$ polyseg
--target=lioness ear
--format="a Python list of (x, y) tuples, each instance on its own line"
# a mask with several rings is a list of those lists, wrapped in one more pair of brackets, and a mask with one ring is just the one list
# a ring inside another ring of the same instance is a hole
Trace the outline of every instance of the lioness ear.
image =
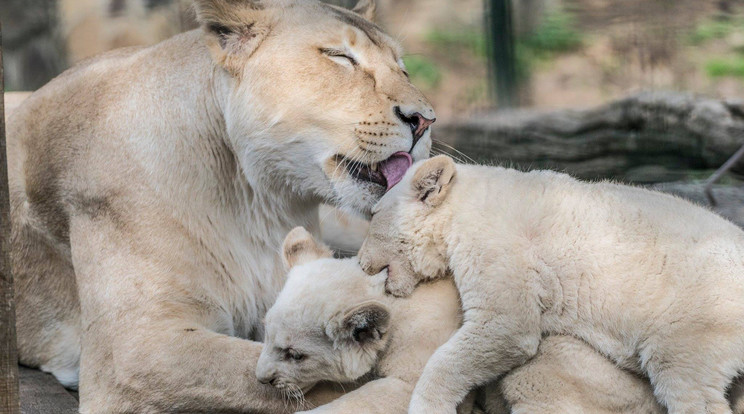
[(417, 169), (414, 175), (411, 183), (414, 193), (418, 200), (432, 207), (438, 206), (446, 197), (456, 172), (455, 164), (449, 156), (439, 155), (423, 162)]
[(376, 5), (375, 0), (359, 0), (355, 7), (351, 10), (370, 21), (374, 21), (376, 12)]
[(381, 340), (389, 328), (390, 314), (387, 308), (379, 302), (373, 300), (364, 302), (349, 309), (327, 327), (327, 333), (330, 338), (337, 342), (351, 342), (360, 346), (367, 347)]
[(277, 11), (285, 1), (275, 0), (196, 0), (195, 5), (197, 20), (204, 31), (206, 36), (207, 45), (215, 61), (235, 76), (239, 74), (246, 61), (253, 53), (270, 32), (277, 15)]
[(287, 269), (291, 268), (298, 265), (322, 258), (328, 258), (333, 257), (333, 252), (325, 245), (317, 240), (303, 227), (296, 227), (287, 234), (283, 243), (282, 254), (283, 252), (283, 261)]

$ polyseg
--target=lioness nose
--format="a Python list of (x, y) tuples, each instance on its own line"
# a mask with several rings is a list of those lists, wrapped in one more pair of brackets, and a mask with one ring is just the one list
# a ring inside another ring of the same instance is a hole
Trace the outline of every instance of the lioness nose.
[(395, 106), (395, 113), (397, 117), (411, 128), (413, 139), (412, 149), (430, 126), (436, 121), (436, 118), (430, 119), (424, 117), (421, 113), (417, 112), (410, 114), (404, 114), (399, 106)]

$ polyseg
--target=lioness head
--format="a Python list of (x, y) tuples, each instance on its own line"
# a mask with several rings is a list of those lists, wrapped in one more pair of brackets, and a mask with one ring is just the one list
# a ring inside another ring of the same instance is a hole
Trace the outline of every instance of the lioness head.
[(374, 12), (374, 2), (363, 0), (351, 11), (312, 0), (196, 0), (197, 15), (217, 70), (218, 83), (231, 92), (222, 102), (229, 141), (244, 171), (260, 171), (262, 176), (255, 179), (268, 180), (268, 188), (289, 188), (298, 195), (315, 198), (358, 212), (367, 213), (383, 193), (399, 181), (413, 160), (427, 158), (431, 144), (429, 126), (435, 121), (435, 114), (426, 98), (409, 81), (399, 45), (370, 20)]
[(376, 363), (378, 355), (385, 347), (390, 316), (387, 307), (374, 299), (383, 296), (384, 273), (371, 278), (362, 271), (355, 258), (333, 259), (329, 249), (317, 241), (303, 228), (297, 228), (288, 234), (283, 247), (284, 261), (290, 269), (286, 283), (277, 300), (265, 317), (265, 343), (256, 368), (257, 379), (289, 392), (306, 391), (320, 381), (350, 382), (357, 379), (371, 370)]
[(410, 169), (399, 185), (385, 195), (373, 208), (369, 231), (359, 253), (360, 264), (367, 274), (377, 274), (387, 267), (388, 272), (386, 291), (397, 296), (408, 296), (421, 280), (437, 278), (444, 275), (448, 267), (444, 239), (444, 226), (450, 213), (445, 204), (456, 174), (456, 167), (452, 159), (446, 156), (439, 156), (419, 162)]

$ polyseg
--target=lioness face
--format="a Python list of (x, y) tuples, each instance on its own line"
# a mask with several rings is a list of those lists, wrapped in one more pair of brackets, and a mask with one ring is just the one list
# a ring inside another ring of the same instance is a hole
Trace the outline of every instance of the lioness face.
[(257, 379), (289, 392), (305, 392), (320, 381), (350, 382), (369, 372), (376, 363), (378, 353), (384, 348), (389, 317), (388, 309), (379, 302), (364, 299), (381, 295), (385, 276), (381, 274), (372, 279), (362, 271), (355, 258), (338, 260), (326, 256), (326, 249), (303, 229), (299, 227), (288, 235), (284, 247), (285, 262), (291, 267), (286, 284), (275, 303), (266, 315), (264, 348), (257, 364)]
[[(430, 125), (435, 121), (435, 114), (429, 102), (410, 82), (403, 64), (401, 47), (373, 23), (357, 13), (311, 0), (268, 0), (259, 2), (246, 0), (241, 13), (232, 13), (227, 24), (203, 12), (199, 15), (207, 33), (213, 37), (211, 46), (217, 59), (230, 73), (231, 95), (226, 103), (226, 124), (230, 138), (244, 168), (259, 169), (275, 185), (288, 185), (298, 193), (319, 198), (345, 208), (366, 214), (386, 190), (398, 182), (413, 161), (427, 157), (431, 146)], [(222, 1), (227, 9), (238, 7), (235, 2)], [(357, 11), (370, 6), (369, 1), (363, 0)]]
[(385, 269), (389, 270), (386, 285), (387, 292), (397, 296), (409, 296), (420, 281), (442, 277), (448, 269), (446, 246), (444, 240), (446, 236), (446, 224), (449, 220), (450, 209), (446, 202), (449, 191), (455, 176), (455, 164), (448, 156), (439, 156), (418, 163), (411, 168), (399, 185), (385, 195), (374, 208), (369, 230), (366, 238), (359, 252), (360, 266), (369, 274), (376, 274)]

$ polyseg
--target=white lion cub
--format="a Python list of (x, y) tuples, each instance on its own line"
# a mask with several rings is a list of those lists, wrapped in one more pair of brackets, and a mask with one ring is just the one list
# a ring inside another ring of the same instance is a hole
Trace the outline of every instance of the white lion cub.
[(719, 216), (685, 201), (667, 195), (610, 183), (585, 183), (554, 172), (540, 171), (525, 173), (503, 168), (454, 164), (449, 157), (440, 156), (415, 164), (398, 185), (388, 192), (375, 207), (369, 233), (360, 252), (360, 262), (366, 273), (375, 274), (388, 267), (387, 291), (399, 296), (409, 295), (422, 278), (440, 277), (451, 271), (463, 302), (464, 322), (458, 332), (433, 354), (416, 386), (409, 409), (412, 414), (451, 413), (469, 390), (522, 364), (536, 353), (543, 334), (558, 333), (576, 335), (623, 367), (648, 374), (657, 397), (672, 414), (732, 413), (724, 392), (744, 366), (744, 232)]
[[(453, 282), (445, 280), (423, 286), (407, 299), (394, 298), (385, 293), (385, 272), (371, 278), (362, 271), (356, 258), (333, 259), (331, 251), (312, 237), (304, 228), (296, 228), (285, 238), (283, 250), (285, 264), (291, 268), (285, 286), (265, 318), (265, 344), (257, 365), (256, 375), (259, 380), (296, 395), (307, 391), (320, 381), (350, 383), (368, 374), (376, 378), (358, 389), (316, 409), (313, 413), (376, 413), (385, 414), (406, 413), (412, 391), (428, 359), (461, 325), (461, 315), (459, 298)], [(471, 413), (472, 401), (461, 406), (461, 413)]]
[[(385, 274), (369, 277), (363, 272), (356, 259), (331, 259), (331, 252), (301, 227), (289, 233), (283, 246), (285, 263), (292, 267), (284, 289), (266, 317), (266, 345), (258, 363), (257, 376), (261, 381), (270, 383), (295, 397), (312, 388), (309, 397), (316, 403), (325, 401), (326, 385), (312, 387), (318, 381), (350, 382), (365, 374), (364, 379), (377, 378), (358, 389), (316, 409), (312, 413), (406, 413), (413, 388), (431, 354), (455, 332), (462, 322), (459, 297), (451, 279), (435, 281), (419, 288), (409, 298), (393, 298), (385, 293)], [(569, 336), (555, 335), (543, 340), (537, 355), (527, 364), (514, 370), (499, 381), (477, 391), (482, 412), (474, 406), (471, 413), (505, 414), (509, 412), (537, 414), (567, 413), (662, 414), (645, 381), (616, 367), (582, 341)], [(459, 413), (470, 413), (472, 400), (459, 406)]]

